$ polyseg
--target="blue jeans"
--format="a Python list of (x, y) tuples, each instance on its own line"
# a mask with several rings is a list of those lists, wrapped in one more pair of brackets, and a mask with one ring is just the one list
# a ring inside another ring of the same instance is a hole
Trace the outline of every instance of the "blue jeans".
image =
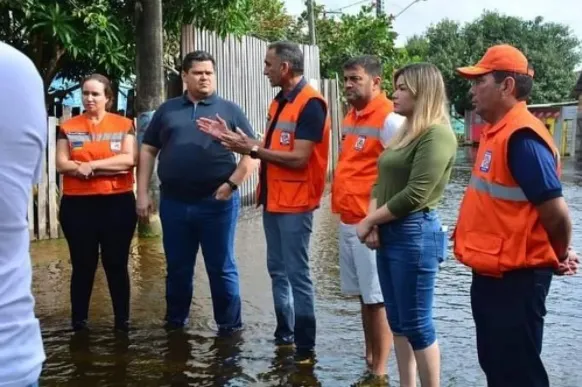
[(267, 266), (272, 282), (272, 288), (277, 324), (275, 335), (277, 341), (283, 343), (295, 343), (297, 350), (314, 350), (316, 335), (316, 323), (314, 307), (314, 294), (309, 265), (309, 244), (312, 228), (313, 212), (287, 214), (277, 213), (270, 213), (265, 211), (263, 215), (264, 228), (267, 246)]
[(414, 350), (422, 350), (433, 344), (437, 340), (432, 315), (435, 281), (439, 263), (443, 258), (445, 250), (446, 235), (441, 230), (441, 224), (436, 213), (432, 211), (419, 211), (397, 220), (379, 226), (380, 247), (377, 251), (377, 263), (379, 278), (389, 323), (394, 334), (406, 337)]
[(234, 255), (234, 237), (240, 202), (239, 192), (235, 192), (231, 199), (223, 201), (208, 197), (194, 203), (187, 203), (163, 197), (160, 203), (160, 215), (163, 231), (163, 242), (167, 263), (166, 294), (167, 309), (166, 321), (174, 326), (182, 326), (187, 323), (193, 292), (193, 281), (195, 262), (199, 246), (201, 246), (210, 285), (215, 321), (222, 332), (242, 327), (239, 277)]

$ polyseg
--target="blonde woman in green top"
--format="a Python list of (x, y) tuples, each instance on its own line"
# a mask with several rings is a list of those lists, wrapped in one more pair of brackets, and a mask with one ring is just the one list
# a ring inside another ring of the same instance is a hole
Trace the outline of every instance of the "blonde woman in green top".
[(404, 387), (416, 386), (416, 371), (418, 367), (422, 387), (440, 387), (440, 353), (436, 337), (432, 314), (435, 280), (439, 264), (446, 257), (447, 233), (443, 228), (435, 210), (447, 184), (454, 164), (457, 147), (456, 137), (451, 127), (444, 82), (441, 73), (433, 64), (419, 63), (409, 65), (397, 71), (394, 77), (395, 87), (393, 98), (395, 112), (407, 117), (405, 122), (378, 160), (378, 175), (367, 217), (359, 223), (357, 229), (358, 237), (370, 247), (377, 249), (377, 267), (389, 323), (394, 334), (394, 344), (400, 377), (400, 385)]

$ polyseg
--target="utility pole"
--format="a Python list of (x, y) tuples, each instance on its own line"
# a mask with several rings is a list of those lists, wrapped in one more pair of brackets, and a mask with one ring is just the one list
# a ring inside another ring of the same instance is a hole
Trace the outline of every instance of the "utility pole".
[(376, 14), (378, 18), (382, 16), (384, 13), (385, 5), (384, 0), (377, 0), (375, 1), (376, 7)]
[(312, 45), (316, 45), (315, 19), (314, 0), (307, 0), (309, 29), (310, 40), (310, 44)]
[[(137, 133), (138, 143), (141, 149), (141, 141), (154, 112), (164, 100), (163, 45), (162, 4), (162, 0), (136, 0), (135, 5), (136, 37), (136, 72), (137, 90), (135, 104), (135, 108), (137, 120)], [(150, 190), (155, 206), (156, 211), (148, 223), (139, 222), (138, 231), (140, 237), (161, 235), (161, 225), (157, 211), (159, 203), (159, 192), (156, 168), (154, 168), (150, 186)]]

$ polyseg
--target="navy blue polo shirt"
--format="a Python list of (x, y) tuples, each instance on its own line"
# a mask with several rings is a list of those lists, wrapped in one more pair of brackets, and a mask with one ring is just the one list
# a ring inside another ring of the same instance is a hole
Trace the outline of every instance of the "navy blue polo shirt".
[(508, 165), (513, 177), (516, 181), (523, 191), (529, 202), (536, 206), (546, 201), (562, 196), (562, 186), (556, 170), (556, 161), (552, 151), (542, 139), (532, 130), (527, 127), (511, 135), (508, 146)]
[(251, 125), (239, 106), (232, 102), (224, 99), (215, 94), (194, 104), (186, 95), (171, 99), (163, 103), (154, 114), (144, 136), (143, 143), (159, 149), (158, 174), (161, 184), (162, 195), (178, 200), (190, 202), (212, 195), (231, 175), (237, 167), (234, 154), (209, 135), (199, 130), (195, 121), (202, 117), (215, 118), (218, 113), (233, 131), (238, 127), (250, 137), (255, 138)]
[[(313, 98), (308, 101), (299, 115), (295, 131), (295, 139), (311, 141), (318, 144), (322, 141), (327, 111), (326, 105), (320, 100), (316, 98)], [(287, 103), (293, 102), (299, 93), (307, 84), (306, 78), (302, 78), (295, 88), (286, 94), (282, 90), (274, 97), (279, 104), (276, 112), (272, 120), (265, 139), (265, 147), (269, 149), (273, 133), (273, 129), (283, 109)], [(266, 181), (266, 173), (268, 166), (267, 162), (261, 161), (260, 177), (261, 187), (260, 197), (258, 203), (266, 205), (267, 192), (268, 188)]]

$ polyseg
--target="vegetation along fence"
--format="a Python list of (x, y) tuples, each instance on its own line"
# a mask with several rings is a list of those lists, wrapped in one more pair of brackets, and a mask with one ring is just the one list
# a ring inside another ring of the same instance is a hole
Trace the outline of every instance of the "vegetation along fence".
[[(218, 91), (222, 96), (239, 104), (248, 117), (258, 136), (264, 136), (268, 106), (278, 89), (271, 87), (263, 72), (263, 61), (268, 43), (252, 37), (244, 36), (239, 39), (228, 35), (224, 40), (211, 32), (194, 29), (187, 25), (183, 29), (182, 54), (197, 49), (208, 50), (217, 59), (217, 83)], [(48, 117), (48, 138), (41, 183), (33, 187), (33, 194), (30, 199), (28, 220), (31, 239), (38, 240), (59, 238), (58, 208), (60, 197), (60, 177), (56, 170), (55, 160), (56, 146), (56, 134), (59, 122), (71, 118), (71, 109), (64, 107), (62, 117)], [(305, 58), (305, 76), (313, 86), (320, 90), (328, 102), (332, 125), (332, 135), (329, 140), (330, 144), (328, 178), (332, 176), (337, 159), (340, 139), (339, 129), (343, 115), (340, 97), (341, 93), (337, 80), (320, 79), (319, 68), (319, 52), (317, 47), (301, 45)], [(258, 172), (257, 171), (241, 186), (242, 206), (249, 206), (255, 202), (255, 190), (258, 180)]]

